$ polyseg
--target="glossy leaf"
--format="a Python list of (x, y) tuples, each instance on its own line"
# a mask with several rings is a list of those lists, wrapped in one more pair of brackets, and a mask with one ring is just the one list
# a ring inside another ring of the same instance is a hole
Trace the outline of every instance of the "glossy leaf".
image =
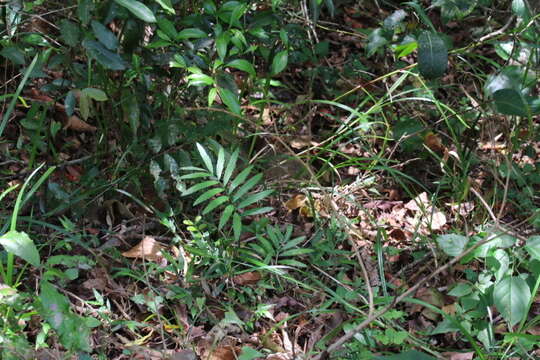
[(249, 174), (253, 168), (253, 166), (248, 166), (238, 174), (234, 180), (231, 183), (229, 187), (229, 191), (231, 192), (235, 189), (246, 180)]
[(256, 73), (255, 74), (255, 69), (251, 63), (244, 59), (236, 59), (226, 64), (227, 67), (231, 67), (246, 72), (250, 75), (254, 77), (255, 77)]
[(528, 304), (531, 298), (531, 293), (526, 281), (519, 277), (507, 276), (495, 285), (493, 293), (494, 302), (497, 308), (507, 322), (512, 326), (516, 325), (518, 323), (527, 315), (528, 309)]
[(188, 28), (179, 32), (176, 38), (179, 40), (204, 38), (208, 37), (207, 33), (197, 28)]
[(114, 33), (105, 26), (99, 22), (93, 20), (91, 24), (94, 34), (101, 44), (102, 43), (108, 50), (116, 50), (118, 47), (118, 40)]
[(227, 50), (228, 44), (230, 40), (230, 36), (228, 32), (224, 30), (216, 39), (216, 48), (218, 55), (221, 60), (225, 60), (224, 59), (227, 53)]
[(185, 196), (193, 194), (206, 188), (212, 186), (219, 184), (219, 182), (214, 180), (209, 180), (198, 184), (194, 185), (186, 190), (182, 195)]
[(174, 39), (177, 38), (178, 34), (173, 22), (165, 18), (161, 18), (157, 21), (159, 29), (161, 29), (170, 39)]
[(112, 70), (122, 70), (126, 69), (126, 64), (124, 60), (117, 54), (107, 49), (100, 43), (95, 41), (89, 40), (84, 40), (82, 43), (83, 46), (94, 59), (99, 63), (106, 68)]
[(82, 90), (83, 94), (96, 101), (104, 101), (108, 100), (106, 93), (102, 90), (94, 88), (86, 88)]
[(273, 191), (274, 190), (266, 190), (259, 192), (250, 195), (239, 203), (237, 206), (238, 209), (241, 209), (259, 201), (260, 201), (270, 195)]
[(212, 159), (206, 150), (201, 144), (197, 143), (196, 146), (199, 154), (205, 166), (211, 174), (214, 172), (213, 160)]
[(235, 193), (233, 197), (233, 201), (235, 202), (238, 200), (248, 192), (258, 183), (259, 183), (263, 176), (261, 172), (247, 181), (241, 186), (238, 189), (236, 193)]
[(175, 11), (173, 7), (172, 8), (171, 0), (155, 0), (156, 4), (157, 3), (165, 10), (170, 14), (174, 15), (175, 13)]
[(220, 146), (218, 151), (218, 155), (216, 163), (216, 172), (215, 170), (216, 176), (219, 180), (220, 179), (223, 172), (225, 161), (225, 150), (224, 148)]
[(382, 47), (389, 43), (393, 34), (390, 32), (382, 28), (377, 28), (370, 33), (368, 37), (368, 42), (366, 47), (367, 51), (367, 56), (369, 57), (376, 53)]
[(429, 79), (441, 77), (446, 71), (448, 63), (448, 48), (443, 38), (438, 34), (431, 32), (423, 32), (418, 39), (418, 64), (420, 73), (425, 77)]
[(154, 23), (157, 21), (155, 16), (151, 10), (144, 4), (139, 1), (135, 0), (115, 0), (115, 2), (129, 10), (133, 15), (142, 20), (149, 23)]
[(233, 231), (235, 240), (239, 240), (241, 235), (242, 229), (242, 223), (240, 215), (236, 213), (234, 213), (233, 216)]
[(39, 253), (34, 243), (30, 238), (25, 232), (20, 232), (12, 230), (0, 237), (0, 243), (6, 251), (11, 253), (21, 258), (37, 268), (40, 264), (40, 258)]

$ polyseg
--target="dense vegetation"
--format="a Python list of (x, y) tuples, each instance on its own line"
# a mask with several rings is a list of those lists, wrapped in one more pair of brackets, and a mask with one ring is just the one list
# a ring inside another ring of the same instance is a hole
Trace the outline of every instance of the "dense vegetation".
[(0, 358), (7, 359), (338, 359), (532, 359), (540, 357), (540, 135), (539, 128), (540, 10), (535, 0), (470, 0), (360, 1), (339, 0), (259, 1), (101, 0), (33, 1), (11, 0), (0, 2), (0, 69), (2, 90), (0, 116)]

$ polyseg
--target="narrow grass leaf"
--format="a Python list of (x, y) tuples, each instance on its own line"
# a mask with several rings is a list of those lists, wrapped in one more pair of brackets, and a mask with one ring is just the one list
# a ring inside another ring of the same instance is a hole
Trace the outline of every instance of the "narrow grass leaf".
[(252, 204), (260, 201), (267, 197), (274, 192), (272, 191), (274, 190), (266, 190), (261, 192), (253, 194), (249, 196), (242, 201), (237, 205), (237, 208), (240, 209), (244, 208)]
[(193, 206), (195, 206), (201, 203), (206, 201), (216, 195), (224, 191), (224, 189), (222, 188), (216, 188), (208, 190), (202, 194), (194, 201)]
[(219, 182), (215, 180), (209, 180), (195, 185), (187, 189), (182, 195), (185, 196), (193, 194), (206, 188), (212, 186), (219, 184)]
[(259, 215), (270, 212), (271, 211), (275, 209), (272, 207), (262, 207), (260, 208), (253, 208), (243, 212), (243, 215), (246, 216), (250, 216)]
[(253, 166), (248, 166), (236, 176), (236, 177), (231, 183), (229, 187), (229, 192), (233, 192), (238, 186), (244, 182), (249, 174), (253, 168)]
[(235, 202), (250, 191), (253, 187), (259, 183), (263, 176), (262, 174), (257, 174), (250, 179), (241, 186), (237, 191), (233, 198), (233, 202)]
[(292, 248), (305, 241), (306, 237), (305, 236), (301, 236), (287, 242), (283, 247), (283, 250), (286, 250)]
[(295, 248), (296, 249), (292, 249), (285, 251), (280, 254), (280, 258), (281, 256), (283, 257), (298, 256), (308, 254), (313, 252), (314, 251), (313, 249)]
[(236, 149), (232, 154), (228, 161), (227, 166), (224, 173), (223, 180), (223, 184), (226, 185), (229, 181), (236, 167), (236, 163), (239, 155), (239, 149)]
[(206, 150), (201, 144), (197, 143), (196, 146), (205, 166), (208, 170), (210, 173), (214, 173), (213, 161), (212, 160), (210, 156), (207, 152)]
[(221, 215), (219, 223), (218, 228), (219, 229), (221, 230), (228, 222), (235, 209), (233, 205), (231, 204), (227, 206), (226, 206)]
[(203, 215), (205, 215), (207, 214), (219, 206), (228, 201), (229, 201), (229, 197), (227, 196), (221, 196), (211, 201), (206, 207), (203, 211)]
[(223, 172), (225, 161), (225, 152), (224, 148), (220, 146), (219, 148), (217, 160), (216, 165), (216, 176), (218, 180), (220, 179)]

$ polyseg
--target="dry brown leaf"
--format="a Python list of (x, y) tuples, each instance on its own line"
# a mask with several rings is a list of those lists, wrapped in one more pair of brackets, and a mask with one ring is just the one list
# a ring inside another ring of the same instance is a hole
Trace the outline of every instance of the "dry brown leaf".
[(70, 117), (64, 127), (64, 129), (70, 129), (74, 131), (81, 132), (94, 132), (98, 129), (97, 128), (85, 122), (75, 115), (74, 115)]
[(255, 284), (262, 278), (260, 273), (256, 271), (252, 271), (254, 272), (247, 272), (233, 277), (233, 282), (237, 285), (251, 285)]
[(209, 360), (236, 360), (237, 348), (229, 345), (225, 346), (224, 346), (216, 348), (215, 350), (211, 352), (207, 358)]
[(153, 261), (161, 259), (162, 255), (161, 251), (163, 248), (153, 237), (147, 236), (144, 239), (128, 251), (122, 253), (123, 256), (129, 258), (142, 258)]
[(292, 140), (291, 139), (290, 145), (292, 148), (297, 149), (301, 149), (312, 145), (311, 138), (308, 136), (300, 136), (296, 138)]
[(306, 204), (307, 200), (306, 196), (302, 194), (298, 194), (289, 200), (284, 204), (287, 209), (291, 211), (294, 210), (298, 209), (302, 207)]
[(444, 146), (439, 136), (431, 132), (429, 132), (424, 138), (424, 144), (430, 149), (435, 152), (444, 152), (445, 147)]
[(441, 355), (443, 355), (445, 359), (452, 360), (472, 360), (474, 355), (474, 352), (459, 353), (457, 352), (446, 352)]

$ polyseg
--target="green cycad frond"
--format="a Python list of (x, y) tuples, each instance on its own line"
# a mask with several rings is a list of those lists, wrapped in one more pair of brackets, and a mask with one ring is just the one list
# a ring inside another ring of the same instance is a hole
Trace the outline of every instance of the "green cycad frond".
[(193, 203), (194, 206), (207, 203), (202, 212), (203, 216), (209, 214), (221, 207), (222, 209), (218, 225), (219, 230), (226, 228), (232, 219), (232, 228), (235, 238), (239, 239), (242, 229), (242, 217), (262, 214), (270, 211), (272, 207), (255, 207), (247, 208), (271, 195), (272, 190), (265, 190), (258, 192), (252, 190), (261, 182), (263, 176), (259, 173), (249, 177), (254, 168), (251, 164), (237, 173), (237, 164), (239, 156), (239, 148), (230, 154), (219, 144), (213, 142), (213, 152), (199, 143), (195, 144), (203, 166), (203, 167), (192, 166), (179, 168), (187, 173), (179, 177), (180, 181), (188, 180), (197, 182), (183, 191), (181, 196), (186, 196), (200, 193)]

